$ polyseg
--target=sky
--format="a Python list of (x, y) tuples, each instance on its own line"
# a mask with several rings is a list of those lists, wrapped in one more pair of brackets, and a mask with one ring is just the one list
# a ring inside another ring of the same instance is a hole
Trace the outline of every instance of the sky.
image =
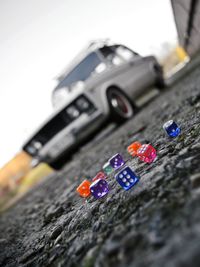
[(0, 0), (0, 120), (1, 124), (0, 135), (0, 167), (8, 161), (21, 149), (22, 145), (28, 138), (53, 111), (51, 104), (51, 93), (56, 83), (55, 77), (60, 73), (80, 50), (91, 40), (105, 38), (109, 38), (113, 41), (122, 43), (143, 55), (154, 54), (159, 57), (162, 53), (163, 42), (176, 43), (177, 36), (170, 0), (100, 0), (56, 0)]

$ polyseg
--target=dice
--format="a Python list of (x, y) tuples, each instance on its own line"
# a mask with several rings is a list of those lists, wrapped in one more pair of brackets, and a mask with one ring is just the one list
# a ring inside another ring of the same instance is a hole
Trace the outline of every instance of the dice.
[(125, 163), (122, 156), (118, 153), (116, 154), (109, 160), (109, 164), (110, 164), (112, 168), (116, 170), (117, 169), (124, 165)]
[(152, 145), (148, 144), (144, 144), (138, 149), (137, 153), (137, 157), (138, 155), (139, 159), (147, 163), (151, 163), (156, 160), (157, 155), (156, 152), (155, 148)]
[(91, 192), (90, 194), (90, 185), (91, 185), (90, 181), (86, 180), (84, 180), (77, 188), (76, 190), (79, 195), (84, 198), (88, 198), (86, 197), (90, 196)]
[(93, 183), (95, 180), (101, 179), (105, 179), (106, 178), (106, 174), (105, 176), (104, 172), (98, 172), (94, 178), (92, 179)]
[(168, 122), (164, 123), (163, 128), (167, 134), (168, 136), (173, 138), (178, 136), (179, 135), (181, 131), (180, 127), (178, 127), (178, 125), (173, 120), (169, 120), (171, 121), (166, 121)]
[(109, 190), (109, 187), (107, 181), (103, 179), (99, 179), (95, 181), (90, 185), (90, 191), (93, 196), (97, 199), (101, 198), (107, 194), (108, 194)]
[(127, 150), (129, 154), (133, 156), (133, 157), (137, 155), (137, 152), (140, 147), (141, 147), (141, 143), (137, 141), (135, 142), (134, 142), (130, 145), (127, 147)]
[(128, 190), (134, 186), (139, 180), (139, 177), (134, 173), (130, 167), (127, 166), (124, 168), (117, 174), (115, 176), (116, 181), (118, 182), (120, 186), (126, 190)]
[(112, 167), (109, 163), (110, 162), (106, 162), (103, 166), (103, 170), (106, 175), (108, 175), (113, 172), (113, 168)]

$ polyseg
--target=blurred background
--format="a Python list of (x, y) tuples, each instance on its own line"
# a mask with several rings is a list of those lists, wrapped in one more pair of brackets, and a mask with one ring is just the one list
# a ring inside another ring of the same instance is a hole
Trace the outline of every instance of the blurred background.
[[(13, 189), (29, 171), (31, 158), (21, 151), (22, 144), (53, 111), (51, 103), (51, 95), (56, 83), (55, 78), (59, 73), (74, 57), (80, 50), (92, 40), (108, 38), (115, 42), (124, 44), (144, 56), (153, 54), (164, 67), (165, 74), (186, 56), (185, 52), (179, 48), (177, 31), (171, 1), (167, 0), (160, 1), (156, 0), (129, 0), (125, 1), (119, 0), (100, 1), (88, 0), (83, 1), (73, 0), (61, 0), (57, 1), (49, 0), (17, 0), (1, 0), (0, 5), (0, 112), (1, 129), (0, 136), (1, 153), (0, 158), (0, 183)], [(52, 172), (51, 167), (42, 165), (34, 174), (29, 174), (28, 187), (44, 176)]]
[(170, 0), (149, 0), (135, 1), (127, 0), (125, 4), (123, 0), (95, 1), (61, 0), (57, 1), (49, 0), (31, 0), (27, 1), (1, 0), (0, 5), (0, 71), (1, 75), (0, 84), (0, 120), (2, 125), (0, 134), (1, 146), (0, 167), (4, 164), (20, 149), (22, 144), (29, 136), (52, 111), (51, 102), (51, 93), (55, 83), (54, 79), (57, 75), (90, 40), (103, 38), (109, 38), (114, 41), (125, 44), (142, 55), (154, 54), (161, 60), (176, 45), (177, 35)]

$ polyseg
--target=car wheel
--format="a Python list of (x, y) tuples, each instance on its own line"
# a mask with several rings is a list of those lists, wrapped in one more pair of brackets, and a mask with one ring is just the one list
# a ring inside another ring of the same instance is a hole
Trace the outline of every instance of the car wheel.
[(136, 109), (133, 104), (131, 100), (129, 98), (124, 92), (119, 89), (113, 87), (108, 89), (107, 94), (108, 103), (110, 108), (110, 116), (111, 120), (117, 122), (117, 123), (121, 123), (131, 118), (135, 113)]
[(57, 171), (61, 170), (68, 161), (71, 160), (71, 157), (64, 155), (66, 156), (63, 156), (59, 158), (54, 160), (55, 161), (49, 162), (48, 161), (49, 166), (53, 168), (53, 169)]
[(163, 74), (163, 69), (159, 64), (155, 64), (157, 65), (154, 65), (154, 69), (157, 77), (156, 80), (156, 84), (155, 84), (158, 89), (162, 89), (166, 87), (166, 86)]

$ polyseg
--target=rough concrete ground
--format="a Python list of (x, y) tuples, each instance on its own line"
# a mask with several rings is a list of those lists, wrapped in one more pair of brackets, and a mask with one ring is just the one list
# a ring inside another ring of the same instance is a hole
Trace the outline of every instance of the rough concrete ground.
[[(0, 266), (38, 266), (121, 267), (171, 267), (200, 266), (200, 139), (200, 68), (198, 68), (174, 86), (166, 91), (148, 105), (131, 120), (100, 142), (92, 140), (89, 145), (83, 147), (66, 166), (62, 171), (51, 177), (42, 185), (34, 189), (15, 206), (0, 217)], [(94, 176), (106, 160), (116, 152), (121, 152), (128, 161), (128, 165), (132, 166), (141, 178), (140, 182), (131, 191), (125, 192), (115, 181), (112, 174), (108, 177), (108, 181), (112, 190), (108, 196), (97, 201), (91, 197), (87, 203), (77, 196), (75, 189), (85, 176)], [(137, 159), (133, 159), (126, 153), (126, 147), (134, 140), (153, 143), (158, 152), (158, 157), (156, 162), (150, 165), (141, 162)], [(178, 138), (171, 140), (166, 137), (162, 129), (162, 123), (172, 118), (181, 125), (182, 133)]]

